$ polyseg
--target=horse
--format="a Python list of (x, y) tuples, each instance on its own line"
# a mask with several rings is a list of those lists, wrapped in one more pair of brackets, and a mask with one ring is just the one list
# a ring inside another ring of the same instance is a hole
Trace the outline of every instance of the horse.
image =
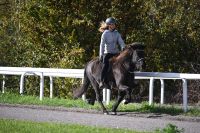
[[(135, 77), (133, 72), (137, 70), (141, 71), (145, 66), (144, 56), (144, 52), (145, 46), (141, 43), (136, 42), (126, 46), (126, 48), (116, 56), (112, 57), (109, 61), (110, 65), (109, 64), (109, 69), (105, 79), (105, 83), (107, 87), (106, 86), (107, 89), (116, 88), (118, 92), (118, 96), (117, 100), (114, 104), (111, 111), (111, 114), (116, 115), (116, 111), (119, 105), (125, 97), (125, 104), (128, 104), (131, 100), (131, 95), (132, 91), (135, 86), (134, 81)], [(94, 104), (95, 100), (97, 100), (101, 106), (102, 110), (104, 114), (109, 114), (107, 110), (103, 104), (102, 101), (101, 95), (102, 89), (99, 88), (100, 79), (100, 75), (102, 68), (102, 63), (99, 58), (97, 58), (90, 61), (85, 65), (84, 74), (84, 79), (81, 88), (74, 93), (74, 99), (76, 99), (82, 96), (88, 89), (90, 84), (91, 84), (93, 88), (95, 93), (93, 95), (91, 100), (90, 101), (91, 104)]]

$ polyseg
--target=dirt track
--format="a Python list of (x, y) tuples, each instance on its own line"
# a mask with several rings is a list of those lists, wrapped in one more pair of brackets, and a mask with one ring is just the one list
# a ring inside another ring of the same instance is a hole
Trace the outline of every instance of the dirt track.
[(139, 113), (121, 112), (116, 116), (108, 115), (104, 115), (97, 111), (93, 110), (87, 110), (74, 108), (66, 109), (68, 108), (58, 107), (39, 106), (27, 105), (16, 105), (4, 104), (0, 104), (0, 118), (16, 119), (23, 120), (27, 120), (43, 122), (52, 122), (69, 123), (73, 123), (94, 126), (102, 127), (121, 128), (125, 128), (138, 131), (153, 131), (157, 128), (163, 128), (168, 124), (170, 123), (176, 125), (179, 129), (184, 128), (185, 132), (186, 133), (199, 133), (200, 129), (200, 117), (192, 117), (178, 116), (174, 116), (159, 114), (143, 114)]

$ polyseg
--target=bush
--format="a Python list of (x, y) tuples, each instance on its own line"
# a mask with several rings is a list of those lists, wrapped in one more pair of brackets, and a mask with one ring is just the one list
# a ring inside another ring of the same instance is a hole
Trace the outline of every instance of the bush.
[[(3, 5), (0, 14), (1, 19), (0, 24), (0, 37), (2, 41), (0, 43), (0, 62), (1, 66), (51, 67), (60, 68), (83, 68), (85, 63), (98, 55), (100, 39), (101, 34), (97, 30), (100, 22), (111, 16), (117, 18), (118, 24), (118, 29), (127, 44), (134, 42), (144, 42), (146, 46), (146, 60), (147, 68), (145, 71), (197, 73), (200, 71), (200, 59), (193, 56), (200, 54), (200, 33), (199, 24), (200, 18), (198, 1), (187, 0), (183, 1), (173, 1), (175, 0), (163, 1), (151, 0), (147, 1), (143, 0), (137, 1), (133, 1), (129, 0), (125, 2), (120, 0), (110, 1), (104, 0), (100, 1), (94, 0), (92, 2), (82, 1), (59, 0), (59, 1), (40, 0), (14, 1), (9, 0), (7, 1), (2, 1)], [(170, 95), (165, 95), (170, 99), (174, 99), (174, 101), (180, 101), (181, 83), (176, 86), (172, 86), (174, 81), (166, 83)], [(199, 94), (192, 90), (199, 86), (198, 81), (197, 84), (191, 83), (189, 88), (190, 94), (199, 100)], [(9, 10), (9, 12), (4, 13), (4, 9)], [(144, 97), (149, 94), (145, 91)], [(177, 91), (174, 95), (174, 87)], [(32, 81), (28, 84), (34, 84)]]

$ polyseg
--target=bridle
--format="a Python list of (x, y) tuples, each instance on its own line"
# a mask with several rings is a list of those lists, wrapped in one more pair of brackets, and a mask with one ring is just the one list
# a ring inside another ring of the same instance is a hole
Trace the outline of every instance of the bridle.
[[(125, 69), (130, 73), (134, 73), (134, 71), (129, 71), (126, 65), (124, 63), (122, 64)], [(135, 63), (138, 63), (144, 60), (144, 58), (141, 58), (137, 59)], [(144, 50), (139, 50), (141, 49), (137, 50), (134, 51), (138, 52), (144, 52)], [(132, 56), (133, 56), (133, 55), (132, 54)]]
[[(136, 60), (136, 64), (137, 63), (144, 60), (144, 58), (140, 58)], [(140, 50), (136, 50), (136, 53), (140, 52), (144, 52), (144, 50), (138, 49)]]
[(136, 61), (139, 62), (145, 59), (143, 58), (141, 58)]

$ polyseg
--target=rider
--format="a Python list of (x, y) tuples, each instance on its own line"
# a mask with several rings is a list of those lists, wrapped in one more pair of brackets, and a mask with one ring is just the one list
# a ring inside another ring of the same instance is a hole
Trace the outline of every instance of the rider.
[(116, 20), (112, 17), (108, 17), (105, 22), (102, 22), (100, 27), (99, 30), (101, 32), (103, 32), (101, 38), (99, 54), (100, 60), (103, 64), (102, 70), (101, 73), (101, 77), (99, 85), (100, 88), (103, 88), (105, 84), (104, 85), (105, 79), (105, 77), (109, 67), (109, 59), (119, 53), (121, 51), (118, 49), (118, 45), (120, 45), (122, 51), (124, 49), (125, 45), (124, 41), (122, 39), (120, 34), (116, 29)]

